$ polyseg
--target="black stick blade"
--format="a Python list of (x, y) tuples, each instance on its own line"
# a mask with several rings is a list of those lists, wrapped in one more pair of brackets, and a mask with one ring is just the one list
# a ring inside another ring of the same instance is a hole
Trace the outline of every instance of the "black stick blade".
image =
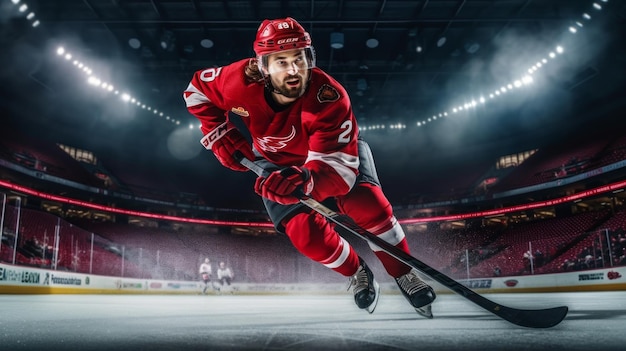
[(568, 306), (563, 306), (545, 309), (531, 310), (517, 309), (500, 305), (496, 305), (493, 309), (493, 313), (510, 322), (517, 325), (532, 328), (550, 328), (560, 323), (564, 319), (568, 312)]

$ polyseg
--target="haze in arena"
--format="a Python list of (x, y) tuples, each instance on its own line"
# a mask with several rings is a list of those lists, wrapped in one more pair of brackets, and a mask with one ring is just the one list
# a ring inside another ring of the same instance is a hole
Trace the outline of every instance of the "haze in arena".
[(0, 349), (13, 350), (575, 350), (623, 350), (626, 303), (626, 134), (622, 118), (626, 110), (626, 3), (617, 0), (401, 1), (334, 1), (0, 0), (0, 307)]

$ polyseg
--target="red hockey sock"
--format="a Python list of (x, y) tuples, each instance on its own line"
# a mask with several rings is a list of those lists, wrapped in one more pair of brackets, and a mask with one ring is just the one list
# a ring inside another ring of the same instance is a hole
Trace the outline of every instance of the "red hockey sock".
[(359, 259), (357, 254), (352, 248), (350, 244), (340, 236), (322, 216), (316, 213), (300, 213), (291, 218), (285, 225), (285, 231), (295, 248), (305, 256), (345, 276), (353, 275), (357, 271), (359, 264)]

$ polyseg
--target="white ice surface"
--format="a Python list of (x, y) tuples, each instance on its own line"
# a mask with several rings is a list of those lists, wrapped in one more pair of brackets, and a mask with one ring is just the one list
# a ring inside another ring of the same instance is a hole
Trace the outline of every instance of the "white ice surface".
[(400, 295), (382, 295), (376, 311), (370, 315), (355, 306), (350, 295), (248, 296), (226, 295), (190, 296), (86, 295), (0, 295), (0, 350), (284, 350), (482, 350), (626, 350), (626, 292), (593, 292), (589, 293), (529, 294), (494, 294), (487, 297), (504, 305), (520, 308), (537, 308), (568, 305), (571, 310), (564, 321), (555, 327), (546, 329), (532, 329), (516, 326), (497, 317), (455, 294), (440, 294), (433, 306), (434, 320), (420, 318)]

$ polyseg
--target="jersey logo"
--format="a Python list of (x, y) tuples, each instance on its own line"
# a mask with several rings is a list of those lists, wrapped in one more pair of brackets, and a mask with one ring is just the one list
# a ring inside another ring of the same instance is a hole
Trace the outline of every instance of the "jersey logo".
[(256, 138), (257, 143), (260, 149), (267, 152), (276, 152), (281, 149), (287, 146), (290, 141), (293, 140), (296, 135), (296, 130), (294, 126), (292, 126), (291, 131), (289, 135), (284, 137), (279, 137), (269, 136), (261, 138)]
[(249, 117), (249, 112), (242, 107), (233, 107), (230, 111), (240, 116), (245, 117)]
[(320, 88), (317, 94), (317, 98), (320, 103), (327, 102), (333, 102), (338, 100), (340, 96), (339, 95), (338, 91), (333, 87), (327, 84), (323, 84)]

